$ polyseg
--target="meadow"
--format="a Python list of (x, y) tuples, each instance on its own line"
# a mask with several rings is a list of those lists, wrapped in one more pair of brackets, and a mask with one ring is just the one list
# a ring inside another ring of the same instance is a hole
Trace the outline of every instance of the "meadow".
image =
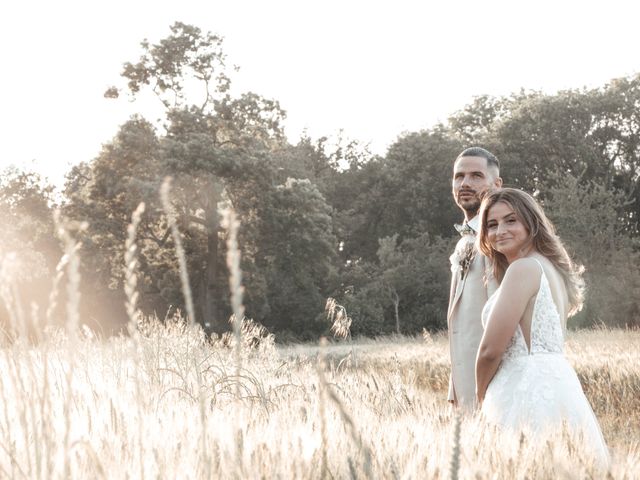
[[(180, 266), (187, 313), (160, 320), (143, 316), (137, 308), (135, 230), (143, 207), (133, 214), (126, 245), (125, 270), (129, 333), (102, 339), (81, 323), (79, 316), (79, 260), (77, 244), (62, 224), (58, 232), (67, 252), (59, 264), (44, 323), (35, 309), (28, 317), (13, 300), (6, 257), (0, 270), (0, 290), (14, 325), (0, 340), (0, 478), (33, 479), (139, 478), (176, 479), (243, 478), (316, 479), (369, 478), (381, 479), (462, 478), (640, 478), (640, 330), (602, 329), (569, 332), (565, 348), (600, 422), (613, 459), (606, 471), (594, 463), (580, 446), (580, 439), (561, 428), (544, 442), (522, 435), (515, 438), (485, 425), (477, 415), (461, 415), (446, 403), (449, 366), (447, 333), (417, 337), (389, 337), (352, 341), (349, 331), (350, 319), (339, 305), (329, 301), (327, 325), (338, 339), (310, 344), (278, 345), (264, 328), (248, 319), (232, 323), (234, 332), (210, 337), (195, 323), (185, 320), (194, 316), (184, 254), (175, 222), (171, 222)], [(244, 318), (236, 219), (228, 214), (228, 263), (233, 318)], [(55, 326), (51, 321), (63, 279), (66, 283), (66, 326)], [(25, 318), (30, 318), (36, 339), (28, 337)], [(166, 211), (172, 212), (165, 193)]]
[(445, 334), (420, 338), (396, 337), (350, 342), (278, 346), (250, 323), (244, 324), (241, 348), (235, 349), (233, 337), (207, 338), (200, 329), (176, 317), (162, 322), (140, 319), (133, 335), (101, 340), (82, 327), (72, 334), (50, 328), (37, 347), (20, 340), (5, 344), (0, 352), (0, 367), (3, 373), (0, 391), (0, 478), (55, 478), (393, 478), (640, 478), (640, 331), (625, 330), (598, 330), (570, 332), (566, 353), (576, 369), (602, 427), (614, 460), (608, 473), (599, 470), (579, 448), (579, 441), (565, 432), (541, 445), (524, 438), (508, 438), (483, 425), (475, 416), (458, 417), (445, 402), (448, 373), (448, 348)]

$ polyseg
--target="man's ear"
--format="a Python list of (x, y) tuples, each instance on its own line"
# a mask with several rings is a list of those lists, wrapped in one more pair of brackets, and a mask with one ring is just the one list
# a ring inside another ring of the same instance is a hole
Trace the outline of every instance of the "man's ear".
[(503, 182), (501, 177), (497, 177), (494, 182), (494, 186), (497, 188), (501, 188), (503, 183)]

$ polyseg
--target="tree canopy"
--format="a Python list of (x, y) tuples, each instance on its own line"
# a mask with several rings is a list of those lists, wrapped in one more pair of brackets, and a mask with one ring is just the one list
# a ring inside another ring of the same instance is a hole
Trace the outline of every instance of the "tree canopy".
[[(277, 101), (251, 92), (233, 93), (233, 69), (229, 69), (222, 37), (187, 24), (174, 23), (168, 36), (155, 43), (144, 40), (139, 60), (123, 63), (121, 87), (111, 86), (104, 95), (109, 99), (149, 95), (158, 99), (163, 109), (162, 119), (152, 122), (140, 113), (124, 123), (96, 157), (74, 167), (68, 174), (61, 207), (65, 217), (88, 222), (89, 228), (78, 234), (82, 243), (83, 315), (108, 329), (124, 324), (124, 245), (132, 211), (143, 201), (146, 205), (136, 238), (140, 260), (139, 304), (144, 313), (163, 316), (167, 310), (183, 307), (175, 249), (157, 191), (166, 176), (173, 177), (172, 201), (184, 247), (196, 305), (195, 320), (212, 332), (229, 329), (228, 273), (225, 261), (227, 232), (222, 226), (222, 211), (232, 207), (241, 220), (240, 243), (247, 315), (264, 324), (280, 338), (315, 338), (329, 329), (323, 313), (325, 298), (332, 297), (344, 305), (353, 320), (352, 333), (373, 336), (389, 332), (409, 333), (445, 328), (450, 273), (448, 258), (457, 234), (451, 225), (462, 217), (451, 197), (451, 172), (454, 159), (466, 146), (481, 145), (498, 155), (504, 184), (529, 191), (541, 202), (576, 260), (586, 266), (587, 302), (574, 325), (639, 325), (640, 317), (640, 75), (613, 80), (600, 88), (568, 90), (552, 94), (524, 90), (505, 97), (478, 96), (444, 122), (426, 130), (402, 134), (383, 155), (373, 155), (359, 142), (342, 139), (332, 147), (326, 138), (287, 140), (282, 129), (286, 114)], [(1, 219), (7, 233), (0, 243), (3, 252), (14, 252), (24, 261), (22, 286), (38, 281), (47, 286), (61, 252), (52, 232), (53, 190), (35, 175), (16, 171), (5, 173), (0, 184)]]

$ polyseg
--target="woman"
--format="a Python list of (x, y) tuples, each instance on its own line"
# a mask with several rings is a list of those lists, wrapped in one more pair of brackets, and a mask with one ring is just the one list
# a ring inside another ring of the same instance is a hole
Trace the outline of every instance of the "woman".
[(582, 307), (583, 293), (582, 270), (571, 261), (553, 226), (537, 203), (530, 195), (515, 189), (505, 188), (489, 193), (483, 201), (480, 212), (479, 250), (491, 260), (494, 275), (501, 287), (488, 300), (483, 310), (482, 319), (485, 330), (478, 352), (476, 364), (477, 400), (484, 418), (490, 422), (515, 431), (525, 430), (535, 434), (567, 424), (573, 432), (583, 434), (586, 444), (601, 461), (608, 462), (608, 452), (598, 424), (574, 371), (563, 355), (563, 332), (567, 317), (577, 312)]

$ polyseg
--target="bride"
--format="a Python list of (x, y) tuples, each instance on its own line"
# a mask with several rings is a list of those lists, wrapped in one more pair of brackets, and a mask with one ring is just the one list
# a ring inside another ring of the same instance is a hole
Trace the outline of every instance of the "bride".
[(609, 456), (600, 428), (574, 371), (563, 354), (565, 320), (581, 308), (583, 297), (581, 270), (571, 260), (541, 208), (530, 195), (515, 189), (505, 188), (487, 194), (480, 209), (479, 249), (491, 260), (495, 277), (501, 285), (484, 307), (482, 318), (485, 329), (476, 360), (476, 395), (483, 417), (489, 422), (510, 430), (519, 431), (526, 430), (535, 435), (567, 425), (574, 433), (583, 436), (586, 446), (601, 463), (608, 463)]

